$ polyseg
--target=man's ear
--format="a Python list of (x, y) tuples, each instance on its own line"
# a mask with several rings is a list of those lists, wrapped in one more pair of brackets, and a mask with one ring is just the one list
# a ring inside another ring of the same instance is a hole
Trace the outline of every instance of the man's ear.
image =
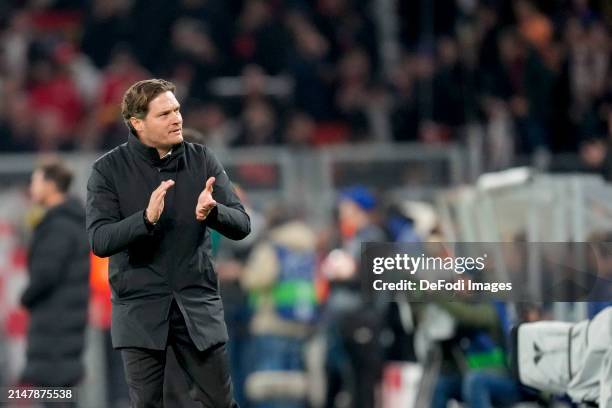
[(129, 120), (133, 128), (138, 132), (142, 132), (144, 124), (143, 125), (143, 120), (135, 117), (131, 117)]

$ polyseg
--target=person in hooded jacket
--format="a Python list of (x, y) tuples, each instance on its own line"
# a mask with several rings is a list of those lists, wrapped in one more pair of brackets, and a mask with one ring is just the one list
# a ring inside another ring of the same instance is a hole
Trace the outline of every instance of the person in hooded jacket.
[(250, 233), (250, 220), (232, 187), (228, 176), (219, 162), (206, 146), (183, 141), (180, 105), (175, 96), (175, 85), (162, 79), (150, 79), (136, 82), (125, 93), (122, 103), (122, 116), (130, 131), (127, 142), (106, 153), (94, 163), (87, 187), (87, 228), (92, 249), (97, 256), (109, 258), (109, 280), (112, 296), (112, 316), (111, 335), (114, 348), (121, 350), (132, 407), (162, 407), (166, 347), (171, 347), (190, 384), (190, 397), (207, 407), (223, 408), (237, 406), (233, 396), (226, 347), (228, 337), (216, 273), (211, 260), (210, 228), (233, 240), (244, 239)]
[(30, 312), (30, 322), (27, 338), (26, 365), (21, 377), (21, 384), (42, 387), (71, 387), (78, 384), (84, 375), (83, 354), (87, 322), (89, 291), (89, 249), (85, 227), (85, 213), (82, 203), (67, 195), (73, 174), (60, 160), (52, 159), (40, 164), (33, 173), (30, 188), (31, 197), (34, 202), (46, 209), (46, 213), (34, 230), (28, 257), (29, 283), (21, 298), (21, 304)]

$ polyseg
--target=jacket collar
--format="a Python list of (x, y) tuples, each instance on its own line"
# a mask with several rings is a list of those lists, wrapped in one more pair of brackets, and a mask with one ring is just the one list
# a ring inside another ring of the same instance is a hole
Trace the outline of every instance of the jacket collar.
[(128, 139), (128, 147), (134, 152), (146, 161), (156, 167), (160, 167), (164, 166), (172, 161), (176, 158), (184, 156), (184, 141), (172, 147), (171, 154), (166, 156), (162, 160), (159, 156), (157, 149), (143, 144), (133, 132), (129, 132)]

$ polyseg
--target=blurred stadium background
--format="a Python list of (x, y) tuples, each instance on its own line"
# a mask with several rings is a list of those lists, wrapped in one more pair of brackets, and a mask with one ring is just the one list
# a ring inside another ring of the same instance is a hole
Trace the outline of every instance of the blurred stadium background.
[[(223, 240), (216, 242), (218, 268), (224, 289), (228, 323), (240, 350), (249, 348), (248, 288), (239, 284), (248, 255), (282, 214), (300, 214), (315, 235), (317, 301), (325, 308), (346, 261), (327, 254), (340, 247), (351, 257), (350, 245), (360, 240), (343, 221), (337, 198), (351, 197), (386, 241), (570, 241), (607, 240), (612, 229), (612, 52), (612, 2), (605, 0), (5, 0), (0, 5), (0, 386), (14, 383), (23, 364), (27, 318), (17, 303), (28, 278), (25, 262), (29, 235), (41, 212), (29, 204), (26, 184), (37, 161), (43, 154), (61, 154), (77, 173), (72, 192), (84, 199), (91, 164), (103, 152), (125, 141), (128, 133), (120, 117), (120, 100), (128, 85), (143, 78), (161, 77), (175, 82), (188, 137), (211, 146), (245, 196), (257, 228), (252, 239), (238, 248)], [(417, 388), (411, 381), (417, 364), (410, 343), (415, 329), (400, 306), (376, 314), (380, 332), (364, 320), (365, 340), (355, 340), (364, 350), (380, 354), (380, 375), (354, 380), (372, 383), (378, 407), (409, 406)], [(104, 260), (92, 259), (90, 329), (86, 357), (88, 373), (81, 388), (80, 407), (126, 407), (121, 367), (108, 345), (109, 315)], [(323, 406), (330, 388), (325, 347), (326, 323), (314, 324), (303, 349), (308, 350), (307, 385), (313, 406)], [(538, 316), (575, 321), (585, 318), (599, 305), (560, 303), (538, 306)], [(238, 353), (243, 364), (234, 375), (242, 394), (258, 395), (256, 382), (247, 393), (244, 386), (250, 358)], [(340, 387), (334, 406), (360, 406), (349, 388)], [(527, 268), (534, 287), (541, 285), (542, 274), (532, 257)]]

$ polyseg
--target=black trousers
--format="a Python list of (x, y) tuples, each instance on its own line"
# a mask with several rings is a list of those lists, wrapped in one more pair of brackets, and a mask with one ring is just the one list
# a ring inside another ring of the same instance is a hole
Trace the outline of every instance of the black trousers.
[[(199, 351), (190, 338), (184, 318), (177, 304), (173, 301), (170, 313), (170, 328), (168, 338), (168, 346), (172, 348), (178, 362), (184, 373), (189, 384), (189, 393), (191, 398), (204, 408), (238, 408), (238, 404), (234, 400), (227, 353), (225, 344), (217, 345), (203, 351)], [(166, 350), (155, 350), (139, 348), (122, 348), (121, 351), (129, 392), (131, 408), (163, 408), (164, 373), (166, 364)]]

